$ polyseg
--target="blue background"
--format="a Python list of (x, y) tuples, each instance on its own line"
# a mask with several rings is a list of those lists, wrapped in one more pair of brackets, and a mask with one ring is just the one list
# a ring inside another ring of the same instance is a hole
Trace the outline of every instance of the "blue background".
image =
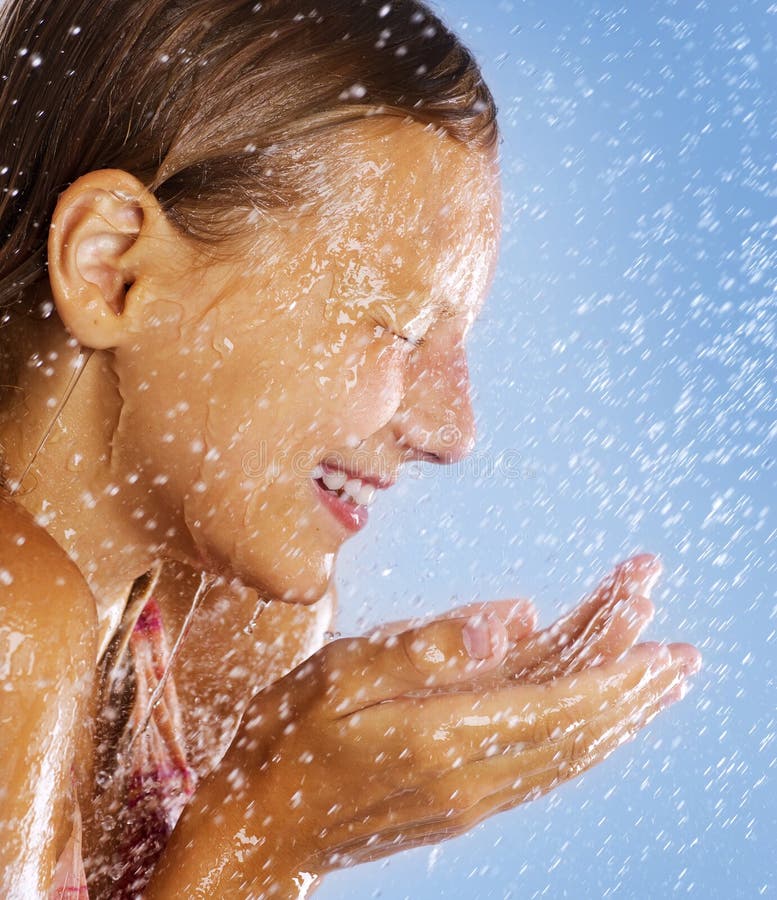
[(500, 109), (505, 197), (505, 228), (500, 269), (485, 309), (472, 334), (470, 356), (480, 437), (471, 466), (413, 470), (379, 501), (368, 529), (347, 545), (339, 564), (342, 633), (356, 633), (375, 623), (479, 599), (531, 595), (545, 625), (581, 596), (618, 560), (642, 549), (656, 552), (665, 564), (648, 639), (691, 641), (705, 654), (691, 694), (596, 768), (538, 801), (492, 819), (460, 839), (333, 874), (316, 895), (324, 898), (652, 898), (688, 895), (724, 899), (775, 896), (777, 861), (775, 771), (775, 467), (775, 265), (777, 226), (774, 86), (777, 82), (777, 5), (769, 2), (599, 2), (571, 0), (478, 3), (452, 0), (434, 6), (476, 52)]

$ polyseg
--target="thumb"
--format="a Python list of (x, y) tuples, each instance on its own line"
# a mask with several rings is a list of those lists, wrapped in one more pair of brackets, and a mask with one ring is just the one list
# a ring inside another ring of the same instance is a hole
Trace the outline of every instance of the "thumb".
[(485, 615), (492, 611), (504, 622), (510, 640), (516, 641), (528, 636), (535, 630), (537, 623), (537, 612), (531, 600), (523, 598), (473, 602), (453, 608), (441, 614), (422, 617), (409, 618), (380, 624), (364, 633), (364, 637), (372, 639), (380, 639), (392, 634), (396, 634), (426, 625), (434, 621), (470, 618), (480, 614)]
[(501, 618), (492, 610), (472, 616), (456, 618), (436, 619), (424, 625), (389, 634), (375, 631), (368, 637), (338, 640), (327, 645), (320, 651), (328, 660), (328, 667), (338, 676), (338, 690), (333, 703), (339, 717), (379, 703), (405, 697), (409, 694), (470, 680), (475, 676), (495, 669), (502, 663), (510, 644), (507, 628)]
[(454, 683), (492, 669), (499, 665), (505, 657), (510, 642), (505, 624), (493, 610), (466, 617), (436, 620), (426, 625), (390, 636), (383, 642), (381, 666), (387, 665), (394, 672), (396, 680), (419, 686), (430, 687)]

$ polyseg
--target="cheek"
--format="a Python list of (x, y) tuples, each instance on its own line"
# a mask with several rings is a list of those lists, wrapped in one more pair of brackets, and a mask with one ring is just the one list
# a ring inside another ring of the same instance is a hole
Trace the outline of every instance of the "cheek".
[(116, 449), (123, 454), (127, 453), (143, 468), (151, 467), (172, 478), (174, 472), (180, 472), (182, 478), (190, 478), (193, 459), (197, 457), (203, 417), (203, 396), (207, 395), (208, 385), (200, 386), (188, 370), (188, 356), (175, 347), (160, 351), (150, 354), (132, 347), (127, 351), (115, 350), (112, 369), (121, 403), (114, 427), (113, 441)]
[(331, 405), (360, 437), (365, 437), (383, 426), (396, 411), (403, 397), (406, 363), (406, 354), (395, 339), (384, 338), (370, 341), (366, 346), (350, 354), (344, 363), (334, 383)]

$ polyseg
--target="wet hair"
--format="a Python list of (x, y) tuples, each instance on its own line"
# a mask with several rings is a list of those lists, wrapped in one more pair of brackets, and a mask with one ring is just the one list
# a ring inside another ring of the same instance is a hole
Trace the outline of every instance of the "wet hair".
[(377, 115), (409, 118), (443, 131), (462, 144), (493, 151), (498, 142), (495, 104), (471, 53), (426, 4), (410, 0), (115, 0), (0, 0), (0, 308), (16, 301), (25, 312), (25, 289), (44, 278), (49, 225), (60, 193), (85, 172), (106, 168), (127, 170), (152, 191), (172, 223), (203, 246), (217, 246), (245, 226), (247, 212), (287, 208), (314, 189), (300, 158), (323, 147), (336, 126)]

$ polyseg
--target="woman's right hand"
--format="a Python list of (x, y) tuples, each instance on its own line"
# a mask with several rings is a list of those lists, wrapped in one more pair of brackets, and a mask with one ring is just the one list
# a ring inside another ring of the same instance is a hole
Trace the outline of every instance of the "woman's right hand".
[[(221, 865), (220, 896), (244, 896), (225, 887), (236, 878), (251, 891), (271, 883), (279, 870), (323, 872), (461, 834), (489, 815), (534, 798), (604, 759), (666, 706), (683, 695), (687, 676), (699, 669), (700, 656), (689, 644), (634, 643), (653, 613), (647, 594), (660, 569), (652, 556), (642, 556), (623, 564), (585, 601), (549, 629), (527, 636), (525, 625), (513, 626), (502, 602), (493, 606), (500, 614), (484, 616), (491, 638), (477, 635), (478, 624), (462, 618), (439, 619), (397, 634), (389, 627), (365, 638), (335, 640), (251, 702), (234, 745), (192, 805), (220, 820), (219, 833), (234, 866)], [(187, 812), (180, 841), (197, 831)]]

